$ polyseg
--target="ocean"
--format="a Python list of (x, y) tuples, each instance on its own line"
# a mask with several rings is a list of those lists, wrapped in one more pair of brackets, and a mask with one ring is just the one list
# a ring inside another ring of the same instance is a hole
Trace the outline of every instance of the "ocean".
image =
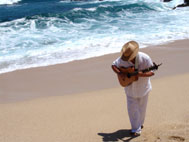
[(105, 0), (101, 1), (95, 0), (69, 1), (71, 0), (0, 0), (0, 73), (4, 73), (16, 70), (42, 66), (46, 66), (94, 57), (112, 53), (115, 53), (120, 51), (123, 44), (128, 41), (135, 40), (139, 42), (141, 49), (150, 45), (155, 45), (170, 42), (175, 40), (188, 39), (189, 37), (189, 11), (189, 7), (179, 8), (172, 10), (173, 7), (183, 2), (183, 0), (176, 0), (166, 3), (162, 2), (159, 0)]

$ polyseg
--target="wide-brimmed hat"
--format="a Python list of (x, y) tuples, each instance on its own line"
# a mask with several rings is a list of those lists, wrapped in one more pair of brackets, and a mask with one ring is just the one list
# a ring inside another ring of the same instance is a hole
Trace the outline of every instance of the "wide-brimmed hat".
[(139, 49), (139, 44), (135, 41), (131, 41), (127, 42), (127, 43), (123, 45), (121, 52), (121, 59), (125, 61), (130, 61), (135, 58), (138, 53)]

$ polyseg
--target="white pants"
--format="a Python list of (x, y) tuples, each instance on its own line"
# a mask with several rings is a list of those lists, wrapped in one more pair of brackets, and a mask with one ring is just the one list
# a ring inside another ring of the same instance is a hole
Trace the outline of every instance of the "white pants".
[(127, 107), (130, 121), (132, 129), (132, 132), (141, 132), (141, 126), (143, 125), (145, 118), (147, 104), (148, 98), (148, 94), (140, 98), (135, 98), (128, 96), (127, 97)]

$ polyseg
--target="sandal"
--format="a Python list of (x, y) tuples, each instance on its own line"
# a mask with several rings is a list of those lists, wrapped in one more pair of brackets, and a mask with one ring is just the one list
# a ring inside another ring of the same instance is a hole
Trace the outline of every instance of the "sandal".
[(139, 132), (130, 132), (130, 135), (134, 137), (140, 136), (142, 134)]

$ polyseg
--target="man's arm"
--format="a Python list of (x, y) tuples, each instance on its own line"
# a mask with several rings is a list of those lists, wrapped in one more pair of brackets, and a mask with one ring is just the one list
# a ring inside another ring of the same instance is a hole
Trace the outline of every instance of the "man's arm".
[[(150, 77), (154, 75), (154, 72), (151, 71), (144, 73), (140, 71), (139, 71), (137, 76), (140, 77)], [(117, 74), (121, 74), (121, 71), (119, 69), (116, 65), (113, 65), (111, 66), (113, 71)]]
[(138, 73), (138, 77), (150, 77), (154, 75), (155, 73), (151, 71), (144, 73), (140, 71)]

